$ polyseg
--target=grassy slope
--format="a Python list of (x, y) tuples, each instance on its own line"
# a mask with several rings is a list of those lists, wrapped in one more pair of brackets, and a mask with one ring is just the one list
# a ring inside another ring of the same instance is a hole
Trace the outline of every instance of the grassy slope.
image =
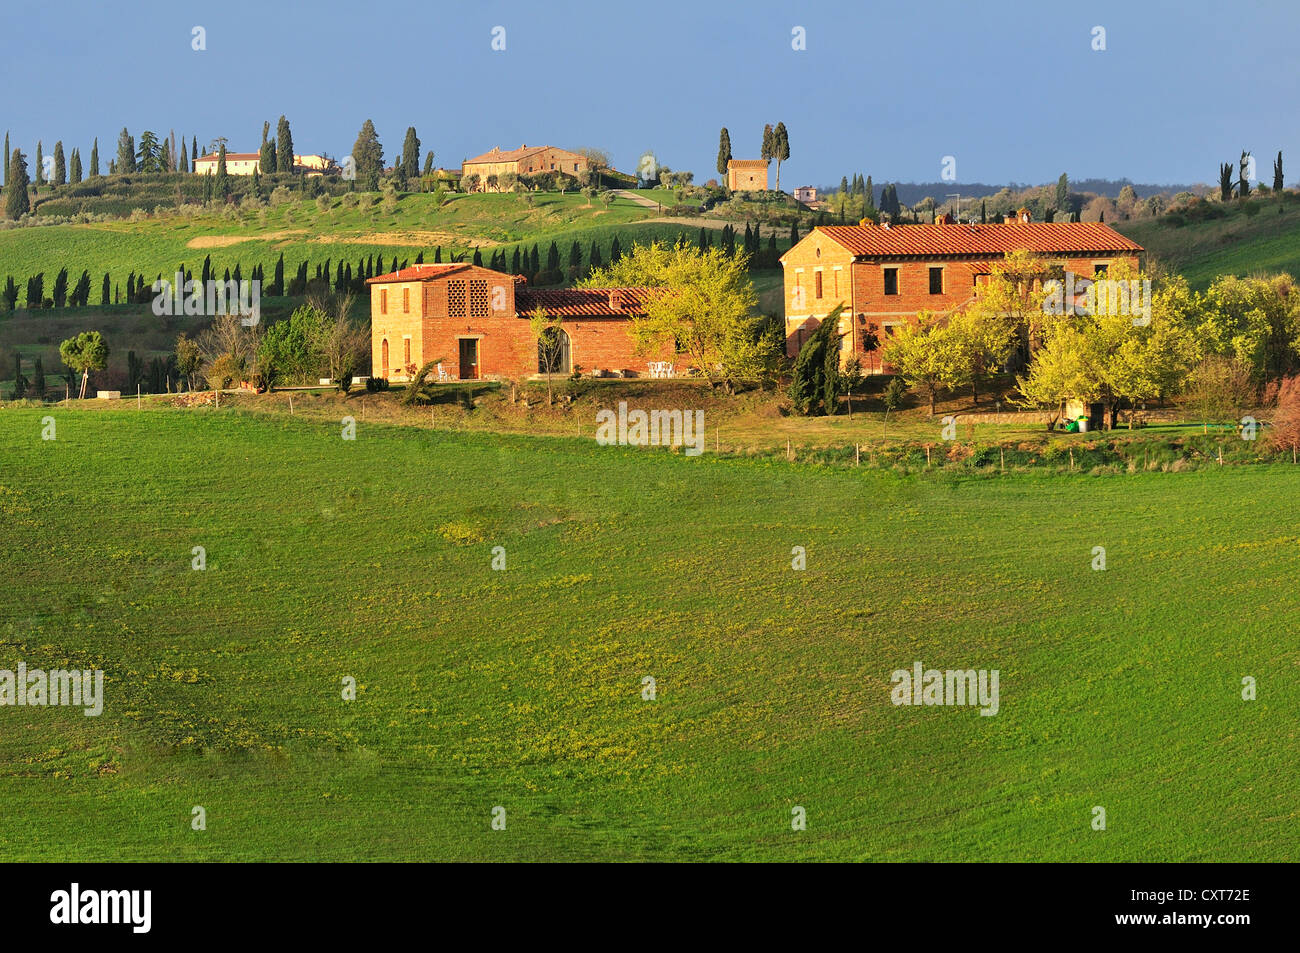
[[(39, 440), (41, 409), (0, 412), (0, 573), (5, 579), (0, 667), (99, 663), (108, 671), (106, 714), (97, 720), (61, 709), (0, 708), (0, 859), (401, 858), (1290, 859), (1300, 846), (1292, 781), (1300, 691), (1293, 676), (1300, 468), (1285, 466), (1104, 478), (902, 479), (883, 473), (597, 447), (588, 441), (418, 431), (361, 423), (355, 442), (340, 441), (337, 422), (119, 408), (108, 413), (57, 409), (58, 440)], [(1002, 714), (983, 719), (970, 709), (899, 709), (888, 703), (889, 672), (919, 659), (930, 666), (1000, 668)], [(808, 808), (808, 832), (790, 832), (790, 806)], [(1240, 701), (1241, 676), (1259, 679), (1260, 701)], [(489, 571), (490, 546), (507, 548), (508, 571)], [(1088, 569), (1094, 544), (1108, 547), (1107, 572)], [(488, 830), (492, 806), (508, 808), (506, 832)], [(343, 675), (362, 686), (354, 704), (338, 697)], [(1107, 807), (1109, 830), (1089, 829), (1092, 806)], [(808, 570), (790, 571), (793, 545), (807, 546)], [(207, 547), (207, 572), (188, 569), (194, 545)], [(207, 832), (189, 830), (194, 804), (207, 808)], [(658, 679), (658, 701), (639, 699), (644, 675)]]
[(1172, 228), (1158, 220), (1117, 224), (1116, 229), (1146, 248), (1151, 258), (1184, 275), (1194, 288), (1203, 290), (1220, 274), (1246, 275), (1284, 271), (1300, 277), (1300, 204), (1289, 196), (1281, 206), (1276, 199), (1256, 199), (1258, 214), (1247, 215), (1240, 203), (1229, 204), (1229, 214), (1224, 218)]
[[(105, 270), (123, 287), (128, 272), (169, 275), (181, 262), (196, 270), (207, 254), (220, 271), (242, 263), (245, 275), (254, 263), (265, 264), (269, 280), (276, 258), (283, 252), (289, 272), (306, 257), (314, 265), (326, 260), (355, 262), (367, 255), (413, 259), (421, 250), (431, 262), (435, 246), (442, 245), (445, 261), (453, 248), (463, 251), (475, 245), (544, 242), (563, 237), (565, 245), (576, 237), (586, 245), (594, 238), (607, 245), (616, 230), (623, 239), (637, 231), (624, 228), (656, 214), (626, 199), (615, 199), (607, 209), (599, 200), (589, 207), (584, 196), (539, 194), (531, 208), (519, 194), (458, 196), (439, 209), (428, 194), (406, 194), (391, 214), (377, 205), (366, 209), (343, 209), (336, 198), (332, 210), (321, 212), (313, 202), (298, 202), (252, 211), (230, 220), (218, 215), (25, 228), (0, 231), (0, 280), (12, 274), (22, 290), (29, 275), (45, 271), (47, 296), (58, 268), (67, 266), (73, 282), (82, 269), (91, 270), (94, 302), (99, 300), (99, 283)], [(649, 231), (676, 234), (678, 229), (652, 225)]]

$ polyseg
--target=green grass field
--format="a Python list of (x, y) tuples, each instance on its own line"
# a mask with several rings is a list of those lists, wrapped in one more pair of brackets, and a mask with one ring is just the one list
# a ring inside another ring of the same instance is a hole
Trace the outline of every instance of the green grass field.
[[(0, 857), (5, 860), (252, 859), (1291, 860), (1300, 846), (1294, 767), (1299, 753), (1297, 651), (1300, 468), (1284, 464), (1131, 475), (899, 476), (893, 473), (597, 446), (590, 440), (482, 434), (369, 424), (361, 406), (356, 440), (341, 440), (338, 420), (203, 410), (12, 408), (0, 411), (0, 668), (100, 666), (107, 672), (105, 712), (97, 719), (63, 708), (0, 708)], [(998, 668), (1001, 712), (892, 706), (889, 673), (919, 660), (929, 668)], [(1242, 676), (1258, 679), (1259, 700), (1241, 700)], [(807, 809), (807, 831), (791, 830), (792, 807)], [(1107, 831), (1091, 830), (1093, 806), (1106, 807)], [(191, 570), (192, 547), (206, 547), (207, 570)], [(56, 418), (57, 440), (41, 440), (43, 415)], [(807, 570), (791, 570), (794, 546), (807, 547)], [(190, 829), (193, 806), (206, 808), (207, 830)], [(343, 677), (357, 678), (357, 700), (340, 698)], [(1106, 572), (1089, 568), (1097, 545), (1107, 548)], [(505, 547), (507, 570), (489, 568), (494, 546)], [(506, 830), (490, 829), (493, 807), (506, 808)], [(643, 677), (657, 679), (658, 698), (641, 699)]]
[(1204, 290), (1220, 275), (1246, 276), (1282, 272), (1300, 276), (1300, 196), (1291, 191), (1283, 203), (1275, 197), (1254, 198), (1248, 203), (1252, 213), (1241, 203), (1228, 203), (1226, 217), (1172, 228), (1165, 219), (1145, 220), (1116, 224), (1118, 230), (1147, 249), (1149, 260), (1184, 276), (1195, 290)]

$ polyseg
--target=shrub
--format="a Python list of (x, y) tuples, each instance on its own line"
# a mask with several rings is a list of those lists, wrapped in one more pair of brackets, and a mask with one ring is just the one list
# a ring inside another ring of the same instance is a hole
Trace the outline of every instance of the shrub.
[(1300, 375), (1293, 375), (1282, 379), (1277, 388), (1276, 406), (1269, 438), (1270, 447), (1279, 452), (1300, 446)]
[(366, 382), (366, 388), (368, 392), (381, 392), (389, 390), (389, 382), (387, 378), (379, 377), (369, 377)]

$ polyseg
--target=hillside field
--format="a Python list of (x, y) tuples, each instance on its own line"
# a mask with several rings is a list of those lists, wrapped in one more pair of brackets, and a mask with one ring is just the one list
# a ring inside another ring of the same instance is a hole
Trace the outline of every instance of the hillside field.
[[(0, 412), (0, 667), (103, 667), (105, 710), (97, 719), (67, 708), (0, 707), (0, 860), (20, 860), (1142, 860), (1290, 861), (1300, 848), (1294, 769), (1300, 750), (1296, 617), (1300, 617), (1300, 467), (1284, 464), (1106, 476), (1048, 474), (918, 475), (597, 445), (591, 440), (385, 426), (360, 413), (355, 440), (342, 440), (339, 419), (118, 405), (111, 409), (9, 407)], [(889, 702), (892, 670), (924, 666), (999, 670), (1000, 712), (990, 718), (969, 707), (898, 707)], [(1258, 680), (1258, 700), (1241, 699), (1243, 676)], [(792, 808), (807, 810), (807, 831), (792, 831)], [(57, 439), (41, 440), (44, 415), (55, 417)], [(1092, 570), (1093, 547), (1106, 547), (1106, 571)], [(207, 830), (191, 830), (193, 807), (205, 808)], [(1092, 830), (1093, 807), (1106, 808), (1107, 830)], [(792, 548), (806, 548), (807, 569), (792, 570)], [(357, 679), (356, 701), (340, 697), (345, 677)], [(206, 549), (206, 570), (191, 569), (194, 546)], [(504, 547), (506, 569), (492, 570), (493, 547)], [(506, 829), (491, 829), (495, 807), (505, 808)], [(657, 698), (642, 699), (645, 677), (655, 678)]]

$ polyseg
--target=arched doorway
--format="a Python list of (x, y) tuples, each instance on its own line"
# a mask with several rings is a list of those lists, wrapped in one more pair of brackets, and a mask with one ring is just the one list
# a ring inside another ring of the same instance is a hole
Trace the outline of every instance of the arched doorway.
[(538, 374), (569, 374), (572, 370), (571, 343), (569, 336), (563, 329), (549, 328), (538, 338)]

